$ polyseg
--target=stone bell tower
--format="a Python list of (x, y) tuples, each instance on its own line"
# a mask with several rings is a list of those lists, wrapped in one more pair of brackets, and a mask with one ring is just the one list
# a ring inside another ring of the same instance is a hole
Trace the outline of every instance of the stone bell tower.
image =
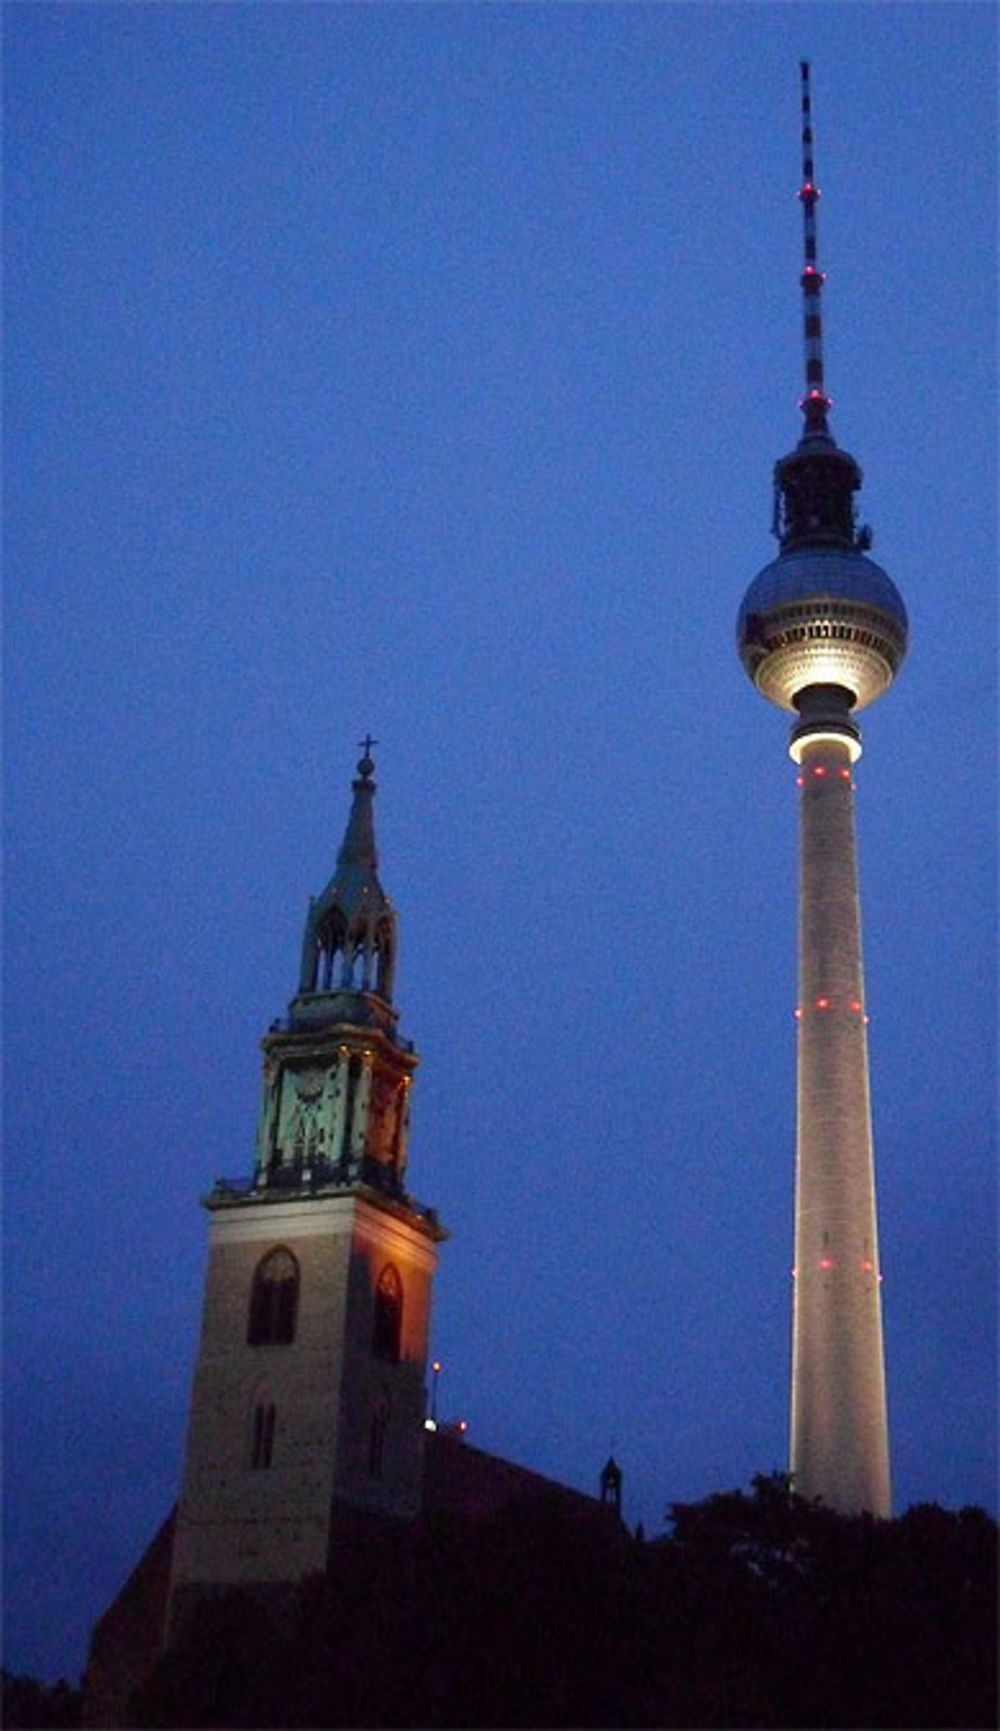
[(171, 1578), (172, 1619), (207, 1589), (226, 1586), (282, 1588), (328, 1566), (339, 1518), (415, 1516), (421, 1498), (425, 1364), (432, 1277), (443, 1229), (405, 1189), (410, 1089), (418, 1055), (399, 1035), (392, 999), (396, 938), (395, 915), (379, 881), (373, 823), (374, 765), (365, 739), (347, 828), (331, 881), (308, 911), (298, 990), (284, 1022), (274, 1024), (263, 1040), (263, 1085), (253, 1178), (217, 1181), (205, 1204), (210, 1216), (209, 1263)]

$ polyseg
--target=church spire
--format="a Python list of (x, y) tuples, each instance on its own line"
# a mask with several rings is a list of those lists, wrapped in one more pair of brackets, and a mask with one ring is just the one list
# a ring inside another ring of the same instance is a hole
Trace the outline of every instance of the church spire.
[(352, 784), (353, 802), (333, 876), (319, 897), (311, 900), (304, 933), (299, 995), (370, 993), (391, 1004), (395, 953), (395, 915), (379, 881), (373, 814), (375, 764), (370, 754), (376, 742), (368, 734), (359, 746), (363, 753)]
[(802, 273), (805, 391), (799, 405), (805, 419), (797, 449), (775, 465), (773, 530), (784, 553), (809, 548), (864, 550), (871, 544), (871, 530), (857, 527), (854, 498), (862, 483), (862, 472), (852, 456), (838, 447), (827, 420), (832, 401), (825, 389), (821, 300), (825, 274), (819, 269), (816, 208), (821, 194), (815, 180), (810, 63), (800, 61), (802, 130), (802, 179), (797, 195), (803, 207), (804, 253)]
[(354, 798), (348, 823), (337, 859), (338, 869), (366, 872), (374, 878), (377, 871), (377, 854), (374, 831), (373, 802), (375, 783), (371, 778), (376, 767), (369, 752), (377, 742), (367, 735), (358, 745), (364, 754), (357, 766), (357, 778), (352, 784)]

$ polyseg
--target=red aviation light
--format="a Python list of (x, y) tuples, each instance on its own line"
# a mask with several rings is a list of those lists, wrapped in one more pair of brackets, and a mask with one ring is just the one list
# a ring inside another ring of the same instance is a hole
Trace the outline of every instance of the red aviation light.
[(864, 1259), (861, 1265), (863, 1272), (874, 1272), (874, 1263), (869, 1259)]
[(825, 1011), (830, 1008), (830, 1004), (831, 1000), (827, 997), (818, 997), (815, 1001), (815, 1006), (817, 1010)]
[(855, 999), (850, 1001), (850, 1009), (854, 1012), (860, 1012), (862, 1008), (861, 1002)]
[(819, 1264), (820, 1270), (829, 1271), (834, 1267), (834, 1260), (829, 1257), (825, 1257), (820, 1260)]
[(838, 773), (839, 773), (840, 778), (849, 782), (851, 781), (851, 772), (849, 768), (845, 767), (841, 767)]
[(824, 777), (827, 773), (826, 767), (823, 765), (817, 765), (813, 767), (813, 774), (817, 777)]

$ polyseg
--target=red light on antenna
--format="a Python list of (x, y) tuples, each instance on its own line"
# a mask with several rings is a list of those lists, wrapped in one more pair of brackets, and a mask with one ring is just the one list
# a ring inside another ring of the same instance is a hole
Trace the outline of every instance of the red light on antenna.
[(860, 1012), (862, 1007), (860, 1001), (856, 1000), (851, 1000), (850, 1005), (851, 1010), (855, 1012)]
[(824, 777), (827, 772), (826, 767), (822, 765), (817, 765), (813, 767), (813, 774), (817, 777)]
[(815, 1001), (815, 1007), (819, 1010), (827, 1010), (830, 1006), (830, 999), (827, 997), (818, 997)]
[(850, 782), (851, 778), (851, 772), (847, 767), (842, 767), (839, 771), (840, 778)]
[(825, 1257), (820, 1260), (819, 1266), (821, 1270), (828, 1271), (834, 1267), (834, 1259), (827, 1257)]

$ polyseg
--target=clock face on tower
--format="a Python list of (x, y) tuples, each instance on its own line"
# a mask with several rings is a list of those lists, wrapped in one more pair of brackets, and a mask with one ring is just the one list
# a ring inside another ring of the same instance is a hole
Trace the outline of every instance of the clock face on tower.
[(294, 1079), (296, 1091), (301, 1101), (317, 1101), (322, 1093), (327, 1080), (328, 1070), (309, 1070), (297, 1072)]

